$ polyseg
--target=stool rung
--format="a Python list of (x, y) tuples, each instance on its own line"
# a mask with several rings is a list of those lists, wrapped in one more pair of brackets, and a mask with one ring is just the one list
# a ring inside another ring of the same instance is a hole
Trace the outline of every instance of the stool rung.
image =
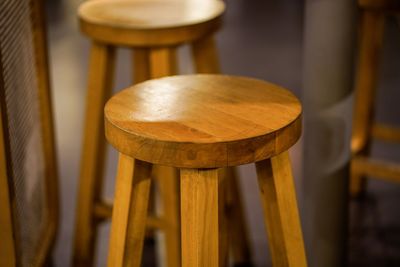
[[(94, 207), (94, 216), (102, 221), (110, 219), (112, 215), (112, 209), (113, 205), (111, 201), (106, 199), (101, 200), (101, 201), (96, 203)], [(160, 218), (153, 216), (148, 216), (147, 221), (147, 227), (151, 229), (161, 229), (165, 228), (165, 222)]]
[(385, 180), (393, 182), (400, 182), (400, 165), (391, 162), (387, 162), (380, 160), (372, 159), (365, 157), (357, 156), (352, 159), (351, 164), (352, 172), (374, 177)]
[(383, 124), (374, 124), (372, 130), (372, 134), (373, 138), (389, 142), (398, 143), (400, 143), (400, 129), (399, 127), (395, 127)]
[(94, 216), (99, 219), (102, 220), (106, 220), (112, 217), (112, 203), (110, 200), (104, 199), (99, 202), (95, 203), (94, 208)]

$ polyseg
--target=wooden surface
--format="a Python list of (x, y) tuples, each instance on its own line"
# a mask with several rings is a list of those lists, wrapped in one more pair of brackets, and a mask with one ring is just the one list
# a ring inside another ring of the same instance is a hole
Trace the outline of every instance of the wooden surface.
[(132, 0), (98, 0), (96, 1), (87, 1), (80, 6), (78, 13), (81, 29), (88, 36), (99, 41), (121, 45), (140, 46), (175, 45), (197, 39), (213, 32), (220, 27), (221, 17), (225, 8), (223, 1), (168, 1), (152, 0), (148, 1)]
[(109, 246), (108, 267), (115, 267), (126, 266), (135, 267), (140, 267), (145, 231), (151, 180), (151, 164), (133, 159), (126, 155), (120, 154), (117, 177), (116, 180), (115, 199), (113, 213)]
[(275, 267), (305, 267), (307, 264), (298, 210), (294, 184), (288, 152), (287, 151), (270, 159), (258, 162), (256, 164), (258, 179), (264, 211), (264, 215), (273, 265)]
[(301, 106), (297, 98), (290, 92), (275, 85), (254, 79), (239, 77), (212, 75), (187, 75), (158, 79), (139, 84), (114, 96), (106, 105), (105, 110), (107, 139), (116, 149), (130, 156), (152, 163), (180, 167), (197, 168), (231, 166), (239, 165), (268, 158), (288, 149), (298, 140), (301, 132)]
[(359, 175), (372, 177), (392, 182), (400, 183), (400, 164), (386, 161), (382, 160), (379, 160), (361, 156), (357, 156), (352, 159), (351, 164), (351, 172)]
[(376, 124), (376, 123), (372, 126), (372, 130), (371, 134), (374, 139), (377, 139), (382, 140), (388, 142), (396, 143), (400, 143), (400, 127), (383, 124)]
[(219, 245), (218, 222), (218, 169), (204, 169), (200, 170), (194, 169), (181, 169), (181, 198), (182, 252), (182, 267), (219, 267)]
[(384, 16), (382, 13), (368, 12), (363, 12), (361, 20), (361, 35), (360, 37), (358, 67), (356, 75), (355, 95), (355, 99), (353, 121), (353, 129), (351, 143), (352, 154), (358, 153), (365, 149), (370, 142), (370, 134), (373, 122), (374, 108), (374, 103), (378, 78), (378, 71), (381, 54), (383, 40), (384, 26)]
[(84, 137), (81, 157), (81, 168), (77, 206), (77, 214), (74, 245), (74, 266), (93, 266), (94, 252), (97, 234), (97, 228), (94, 224), (95, 220), (94, 215), (94, 210), (95, 202), (101, 199), (103, 179), (105, 154), (104, 121), (102, 112), (105, 104), (111, 95), (112, 89), (112, 81), (114, 66), (115, 48), (94, 42), (91, 48), (89, 71), (85, 126)]
[[(351, 151), (353, 155), (357, 155), (368, 156), (371, 143), (371, 133), (373, 125), (374, 109), (376, 90), (378, 79), (378, 72), (383, 40), (385, 16), (382, 12), (367, 11), (363, 11), (361, 17), (361, 27), (358, 57), (358, 66), (356, 74), (355, 89), (355, 97), (353, 115), (353, 125), (351, 141)], [(355, 196), (360, 194), (364, 191), (366, 182), (365, 177), (359, 173), (352, 171), (350, 173), (350, 193)]]
[(220, 73), (220, 67), (217, 50), (215, 42), (214, 37), (210, 35), (195, 41), (192, 46), (192, 52), (195, 64), (196, 73), (201, 73), (216, 74)]

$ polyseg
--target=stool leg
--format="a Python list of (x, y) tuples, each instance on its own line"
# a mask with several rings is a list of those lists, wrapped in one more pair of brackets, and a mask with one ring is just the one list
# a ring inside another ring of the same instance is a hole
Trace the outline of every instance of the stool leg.
[(218, 191), (218, 220), (219, 242), (219, 267), (227, 267), (229, 262), (229, 242), (230, 244), (229, 235), (229, 221), (234, 218), (230, 217), (232, 209), (231, 202), (229, 200), (230, 194), (229, 189), (230, 182), (228, 174), (228, 168), (219, 169), (218, 177), (219, 175)]
[(133, 83), (139, 83), (147, 80), (150, 79), (150, 49), (146, 48), (135, 48), (133, 52)]
[[(380, 12), (364, 11), (362, 15), (361, 35), (358, 67), (356, 81), (354, 110), (353, 121), (353, 130), (351, 144), (353, 154), (368, 156), (371, 139), (372, 126), (373, 122), (375, 93), (378, 79), (378, 70), (383, 40), (384, 26), (384, 14)], [(350, 179), (350, 191), (352, 195), (359, 195), (364, 191), (366, 183), (365, 178), (355, 172), (351, 172)]]
[(93, 42), (90, 54), (89, 75), (84, 137), (79, 185), (79, 191), (77, 205), (77, 215), (74, 246), (74, 266), (93, 266), (94, 252), (97, 228), (97, 221), (94, 215), (94, 208), (95, 202), (100, 200), (102, 188), (105, 150), (104, 124), (103, 115), (103, 108), (112, 91), (112, 79), (114, 68), (114, 63), (115, 51), (113, 47)]
[(275, 267), (303, 267), (307, 266), (305, 253), (302, 234), (297, 205), (294, 183), (291, 171), (291, 168), (288, 151), (269, 159), (265, 160), (256, 163), (256, 167), (264, 212), (264, 218), (268, 235), (273, 265)]
[[(180, 237), (180, 226), (179, 191), (179, 174), (177, 170), (173, 168), (164, 166), (155, 166), (156, 169), (155, 174), (160, 187), (161, 194), (160, 194), (163, 207), (163, 219), (167, 226), (164, 230), (165, 238), (166, 261), (168, 267), (179, 267), (181, 262), (181, 257), (180, 252), (181, 248)], [(163, 47), (159, 48), (152, 48), (150, 51), (150, 74), (151, 78), (158, 78), (174, 74), (177, 72), (176, 51), (174, 47)]]
[[(239, 266), (241, 265), (251, 265), (251, 252), (249, 239), (248, 239), (243, 206), (237, 182), (237, 176), (235, 173), (235, 169), (232, 167), (225, 172), (228, 176), (230, 192), (228, 198), (232, 201), (228, 205), (233, 207), (228, 214), (229, 233), (232, 238), (232, 242), (230, 242), (232, 254), (235, 265)], [(192, 52), (195, 62), (197, 73), (220, 73), (220, 67), (217, 50), (214, 37), (210, 35), (195, 41), (192, 46)]]
[(218, 169), (181, 169), (181, 205), (182, 257), (182, 267), (217, 267), (219, 263), (218, 211)]
[(144, 239), (151, 180), (151, 164), (143, 161), (137, 160), (123, 154), (120, 154), (117, 177), (116, 179), (115, 198), (113, 212), (109, 247), (108, 264), (109, 267), (118, 267), (122, 266), (141, 267), (141, 259)]
[(173, 75), (177, 73), (176, 50), (174, 47), (162, 47), (160, 48), (152, 48), (150, 52), (150, 68), (151, 78), (158, 78), (166, 76)]
[(192, 46), (192, 53), (195, 61), (196, 69), (196, 73), (220, 73), (220, 69), (217, 52), (216, 45), (214, 39), (215, 38), (211, 35), (204, 38), (195, 41)]

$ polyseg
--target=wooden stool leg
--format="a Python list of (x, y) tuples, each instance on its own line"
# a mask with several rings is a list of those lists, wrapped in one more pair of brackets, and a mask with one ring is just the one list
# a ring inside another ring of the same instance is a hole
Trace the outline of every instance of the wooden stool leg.
[(163, 47), (159, 48), (152, 48), (150, 52), (150, 68), (151, 78), (158, 78), (166, 76), (173, 75), (177, 73), (177, 68), (176, 51), (174, 47)]
[(151, 78), (150, 71), (150, 49), (146, 48), (135, 48), (133, 52), (133, 83), (139, 83), (147, 80)]
[[(247, 234), (246, 225), (243, 206), (237, 182), (237, 176), (234, 168), (228, 168), (225, 173), (228, 177), (229, 187), (228, 198), (230, 202), (228, 205), (232, 208), (229, 208), (228, 220), (229, 234), (231, 236), (230, 249), (233, 255), (234, 263), (238, 265), (242, 264), (251, 265), (251, 254), (250, 243)], [(195, 62), (197, 73), (220, 73), (220, 67), (217, 50), (214, 37), (210, 35), (193, 43), (192, 48), (192, 52)]]
[(238, 176), (235, 168), (231, 167), (226, 169), (227, 176), (229, 192), (228, 193), (228, 203), (229, 209), (228, 217), (229, 233), (231, 237), (230, 248), (235, 266), (252, 266), (251, 249), (244, 212), (243, 202), (242, 200), (239, 183)]
[(182, 267), (191, 267), (195, 266), (202, 267), (217, 267), (219, 263), (218, 230), (218, 169), (181, 169), (181, 208), (182, 212), (181, 216), (182, 234)]
[(134, 267), (140, 267), (145, 231), (151, 180), (151, 164), (131, 158), (123, 154), (120, 154), (117, 177), (116, 179), (115, 198), (112, 219), (111, 231), (109, 247), (108, 266), (113, 267), (127, 266)]
[[(163, 207), (163, 213), (162, 217), (168, 227), (163, 228), (165, 236), (165, 247), (167, 267), (179, 267), (181, 262), (181, 252), (180, 231), (179, 233), (180, 225), (179, 192), (179, 174), (176, 168), (162, 166), (155, 166), (156, 170), (155, 172), (161, 193), (161, 200)], [(152, 48), (150, 51), (150, 74), (151, 78), (158, 78), (176, 74), (177, 70), (176, 52), (174, 47), (163, 47), (159, 48)]]
[(227, 171), (227, 168), (219, 169), (218, 198), (218, 212), (219, 246), (219, 267), (227, 267), (229, 263), (229, 242), (230, 244), (229, 235), (229, 222), (232, 218), (230, 217), (231, 213), (231, 208), (229, 198), (230, 197), (229, 186), (230, 183)]
[(77, 216), (75, 233), (74, 254), (74, 266), (93, 266), (94, 251), (96, 236), (96, 218), (94, 218), (94, 208), (95, 202), (100, 200), (103, 180), (103, 170), (105, 155), (105, 144), (104, 129), (103, 108), (112, 91), (112, 80), (114, 68), (114, 62), (115, 52), (113, 47), (93, 42), (90, 54), (89, 75), (84, 138), (82, 154), (81, 169), (77, 207)]
[[(378, 78), (378, 70), (383, 40), (384, 26), (384, 14), (380, 12), (364, 11), (362, 15), (361, 35), (358, 67), (356, 80), (354, 112), (353, 119), (353, 130), (351, 144), (353, 154), (368, 156), (370, 147), (374, 110), (374, 104), (375, 94)], [(359, 195), (364, 191), (366, 182), (364, 177), (352, 171), (350, 178), (350, 191), (352, 195)]]
[(220, 73), (220, 69), (217, 52), (216, 45), (214, 39), (215, 38), (211, 35), (201, 39), (197, 40), (193, 43), (192, 48), (192, 53), (195, 61), (196, 69), (196, 73)]
[(268, 234), (273, 266), (276, 267), (303, 267), (307, 266), (305, 253), (302, 234), (297, 205), (294, 183), (291, 171), (291, 168), (288, 151), (281, 154), (270, 159), (261, 161), (256, 163), (257, 175), (263, 204), (266, 229)]

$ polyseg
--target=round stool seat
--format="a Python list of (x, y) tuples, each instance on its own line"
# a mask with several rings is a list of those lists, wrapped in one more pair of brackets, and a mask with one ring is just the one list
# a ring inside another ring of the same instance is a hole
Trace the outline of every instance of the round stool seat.
[(175, 45), (198, 39), (217, 30), (221, 23), (221, 17), (226, 7), (222, 1), (209, 0), (203, 1), (188, 1), (174, 0), (170, 1), (160, 0), (97, 0), (95, 1), (87, 1), (80, 6), (78, 13), (82, 32), (94, 39), (102, 42), (120, 45), (135, 46), (156, 46)]
[(289, 149), (298, 139), (301, 133), (301, 103), (291, 92), (276, 85), (255, 79), (220, 75), (189, 75), (185, 76), (175, 76), (147, 81), (120, 92), (109, 100), (105, 108), (106, 138), (119, 151), (134, 158), (156, 164), (187, 168), (210, 168), (240, 165), (269, 158)]

